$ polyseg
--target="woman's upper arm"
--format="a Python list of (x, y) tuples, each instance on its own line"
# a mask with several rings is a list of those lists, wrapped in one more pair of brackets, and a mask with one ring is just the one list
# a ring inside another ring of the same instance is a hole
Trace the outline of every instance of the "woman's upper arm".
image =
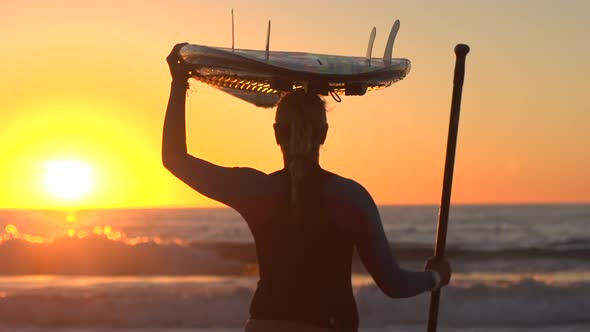
[(399, 266), (394, 257), (384, 230), (378, 209), (369, 193), (359, 184), (355, 182), (356, 186), (352, 192), (354, 193), (354, 205), (358, 212), (354, 221), (357, 224), (355, 229), (359, 229), (354, 238), (356, 247), (363, 264), (381, 290), (390, 297), (408, 297), (416, 295), (432, 288), (434, 284), (431, 274), (427, 272), (412, 272), (404, 270)]
[(183, 160), (167, 166), (171, 173), (195, 190), (203, 195), (227, 205), (236, 208), (240, 201), (248, 198), (253, 195), (262, 182), (266, 178), (266, 174), (257, 170), (250, 168), (228, 167), (219, 166), (202, 159), (186, 154)]

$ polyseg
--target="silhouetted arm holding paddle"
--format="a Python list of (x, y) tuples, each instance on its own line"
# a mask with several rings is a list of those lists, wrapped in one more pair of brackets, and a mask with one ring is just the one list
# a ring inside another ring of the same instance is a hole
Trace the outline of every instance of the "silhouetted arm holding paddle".
[(394, 298), (402, 298), (411, 297), (427, 291), (437, 289), (448, 284), (451, 272), (448, 262), (443, 260), (435, 261), (429, 260), (426, 265), (426, 271), (408, 271), (399, 266), (391, 251), (381, 220), (378, 209), (370, 195), (360, 184), (354, 183), (354, 186), (349, 186), (350, 190), (356, 198), (354, 204), (360, 213), (355, 218), (359, 227), (356, 227), (355, 240), (357, 251), (365, 267), (381, 290), (388, 296)]
[(188, 87), (188, 80), (190, 76), (190, 69), (179, 56), (178, 51), (185, 44), (177, 44), (173, 49), (167, 59), (172, 78), (170, 94), (164, 122), (162, 146), (162, 162), (167, 169), (178, 178), (201, 194), (235, 208), (237, 202), (249, 193), (244, 190), (238, 190), (242, 187), (256, 187), (256, 182), (260, 180), (265, 174), (250, 168), (235, 168), (219, 166), (188, 154), (186, 139), (186, 125), (185, 114), (186, 94)]

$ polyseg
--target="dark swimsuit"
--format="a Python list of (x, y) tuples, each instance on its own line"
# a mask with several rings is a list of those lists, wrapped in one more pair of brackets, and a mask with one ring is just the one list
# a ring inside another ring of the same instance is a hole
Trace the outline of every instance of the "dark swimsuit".
[(435, 283), (430, 272), (410, 272), (399, 267), (393, 256), (382, 226), (378, 210), (369, 193), (359, 183), (319, 169), (307, 189), (304, 188), (302, 207), (293, 212), (290, 200), (290, 187), (288, 173), (284, 170), (268, 174), (249, 168), (230, 168), (218, 166), (188, 155), (188, 168), (174, 174), (203, 195), (232, 207), (240, 213), (247, 223), (254, 236), (260, 268), (260, 280), (250, 308), (251, 318), (258, 320), (281, 320), (302, 322), (324, 327), (352, 330), (358, 329), (358, 316), (351, 285), (351, 266), (353, 247), (357, 251), (364, 265), (382, 291), (390, 297), (410, 297), (431, 289)]
[(260, 269), (260, 280), (250, 308), (250, 314), (253, 319), (298, 321), (322, 327), (339, 327), (356, 328), (358, 324), (358, 316), (351, 285), (351, 261), (354, 243), (346, 234), (335, 229), (318, 190), (332, 174), (318, 168), (310, 187), (302, 193), (303, 202), (297, 211), (293, 211), (289, 195), (290, 191), (290, 182), (286, 171), (280, 171), (276, 175), (284, 178), (285, 190), (276, 196), (277, 200), (272, 213), (268, 219), (252, 229), (256, 245)]

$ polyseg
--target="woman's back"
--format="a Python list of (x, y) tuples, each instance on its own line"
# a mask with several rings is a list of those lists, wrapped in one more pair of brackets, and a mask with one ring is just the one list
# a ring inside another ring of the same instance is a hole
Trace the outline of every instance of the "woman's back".
[(307, 181), (308, 188), (303, 188), (303, 199), (298, 211), (294, 211), (289, 198), (290, 188), (289, 177), (285, 170), (271, 174), (267, 183), (276, 190), (269, 191), (269, 197), (258, 197), (257, 202), (267, 202), (264, 207), (268, 214), (258, 215), (260, 219), (248, 221), (255, 240), (260, 271), (260, 280), (250, 308), (252, 319), (298, 321), (324, 327), (339, 327), (356, 328), (358, 324), (357, 312), (351, 285), (351, 263), (354, 241), (344, 228), (338, 227), (338, 215), (330, 212), (330, 198), (328, 188), (337, 176), (318, 168), (313, 179)]

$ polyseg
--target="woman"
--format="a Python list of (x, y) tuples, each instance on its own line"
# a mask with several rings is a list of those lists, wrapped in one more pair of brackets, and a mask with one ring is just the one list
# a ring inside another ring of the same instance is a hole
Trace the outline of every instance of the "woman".
[(322, 169), (319, 164), (319, 149), (326, 138), (328, 128), (324, 103), (319, 97), (299, 90), (282, 97), (276, 111), (275, 138), (282, 151), (285, 167), (281, 170), (268, 174), (249, 168), (231, 168), (221, 167), (187, 154), (185, 122), (185, 100), (190, 72), (177, 53), (183, 44), (178, 44), (167, 58), (172, 77), (172, 85), (164, 124), (162, 153), (163, 163), (169, 171), (201, 194), (225, 204), (237, 210), (247, 222), (254, 236), (260, 269), (260, 279), (250, 307), (250, 317), (245, 331), (356, 331), (358, 327), (358, 316), (351, 285), (351, 260), (355, 246), (364, 265), (382, 291), (390, 297), (409, 297), (449, 284), (450, 268), (446, 261), (429, 260), (425, 272), (410, 272), (399, 267), (393, 257), (385, 235), (377, 208), (370, 195), (360, 184)]

